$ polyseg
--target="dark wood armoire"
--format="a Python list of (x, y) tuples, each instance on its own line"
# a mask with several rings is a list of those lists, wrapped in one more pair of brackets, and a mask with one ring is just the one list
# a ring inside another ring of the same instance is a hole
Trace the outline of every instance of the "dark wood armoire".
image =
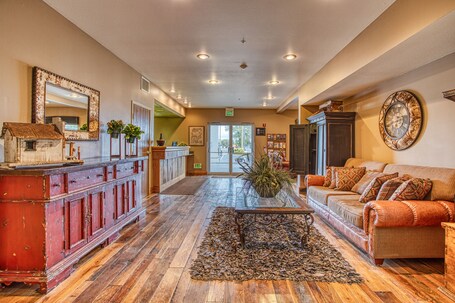
[(298, 125), (290, 125), (290, 167), (291, 171), (299, 175), (314, 174), (316, 166), (316, 126), (308, 124), (300, 124)]
[(321, 112), (307, 118), (311, 125), (315, 125), (317, 130), (316, 137), (316, 160), (315, 173), (319, 175), (324, 175), (325, 173), (326, 166), (343, 166), (348, 158), (355, 156), (355, 112)]

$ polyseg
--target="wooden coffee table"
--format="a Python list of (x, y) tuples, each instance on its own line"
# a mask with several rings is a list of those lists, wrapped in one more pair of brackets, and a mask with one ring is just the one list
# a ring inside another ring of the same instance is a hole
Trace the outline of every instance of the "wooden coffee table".
[[(274, 198), (265, 198), (261, 197), (251, 188), (240, 188), (236, 190), (235, 222), (242, 247), (245, 247), (245, 231), (251, 224), (256, 223), (264, 225), (268, 225), (273, 223), (278, 224), (282, 224), (294, 220), (294, 216), (303, 216), (301, 242), (302, 249), (307, 244), (310, 231), (310, 227), (314, 221), (313, 215), (314, 211), (307, 203), (291, 190), (282, 190)], [(247, 219), (248, 216), (253, 217)]]

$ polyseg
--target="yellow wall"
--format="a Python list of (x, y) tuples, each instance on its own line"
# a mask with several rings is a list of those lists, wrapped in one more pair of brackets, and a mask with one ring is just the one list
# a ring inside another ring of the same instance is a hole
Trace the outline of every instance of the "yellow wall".
[(163, 136), (163, 139), (166, 140), (166, 145), (171, 145), (172, 141), (185, 142), (187, 143), (187, 140), (171, 140), (182, 122), (183, 122), (184, 118), (174, 117), (176, 118), (155, 117), (155, 122), (154, 133), (155, 141), (160, 138), (160, 134), (164, 135)]
[[(41, 1), (7, 0), (1, 0), (0, 5), (0, 124), (7, 121), (16, 122), (31, 122), (31, 72), (33, 66), (38, 66), (100, 91), (101, 95), (100, 118), (102, 133), (99, 142), (78, 142), (83, 158), (109, 154), (109, 141), (108, 136), (105, 132), (106, 122), (112, 119), (121, 119), (125, 121), (131, 121), (131, 101), (133, 100), (152, 108), (155, 99), (178, 112), (184, 115), (184, 109), (163, 92), (153, 85), (149, 94), (140, 90), (140, 83), (141, 75), (70, 22)], [(3, 161), (3, 141), (0, 139), (0, 161)]]
[[(384, 83), (372, 92), (361, 98), (350, 100), (345, 107), (345, 111), (354, 111), (358, 113), (356, 121), (356, 156), (364, 158), (394, 163), (449, 167), (455, 168), (455, 102), (442, 97), (442, 92), (455, 88), (455, 53), (402, 76)], [(423, 115), (424, 121), (421, 133), (416, 143), (405, 151), (393, 151), (386, 146), (379, 133), (379, 112), (384, 102), (389, 95), (398, 90), (407, 90), (413, 92), (419, 99), (423, 108)]]
[[(270, 109), (265, 110), (259, 109), (235, 109), (235, 117), (225, 117), (225, 109), (186, 109), (186, 117), (170, 137), (165, 137), (166, 141), (166, 145), (171, 145), (172, 141), (184, 142), (188, 143), (188, 126), (205, 126), (205, 138), (207, 141), (207, 127), (209, 122), (242, 123), (240, 122), (253, 123), (255, 127), (262, 127), (265, 122), (266, 125), (266, 133), (283, 133), (287, 134), (287, 151), (289, 151), (289, 125), (294, 124), (298, 116), (297, 110), (288, 110), (277, 115), (276, 110)], [(202, 170), (206, 170), (206, 164), (207, 142), (204, 147), (190, 147), (195, 154), (194, 163), (202, 163)], [(266, 145), (266, 136), (254, 136), (255, 142), (255, 149), (256, 153), (262, 152), (263, 147)]]

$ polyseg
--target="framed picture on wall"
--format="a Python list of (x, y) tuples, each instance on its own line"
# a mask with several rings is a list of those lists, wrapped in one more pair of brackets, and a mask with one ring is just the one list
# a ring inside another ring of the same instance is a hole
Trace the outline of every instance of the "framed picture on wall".
[(266, 128), (256, 128), (256, 136), (265, 136), (266, 132)]
[(203, 126), (189, 126), (189, 145), (192, 146), (204, 146), (204, 141), (205, 127)]

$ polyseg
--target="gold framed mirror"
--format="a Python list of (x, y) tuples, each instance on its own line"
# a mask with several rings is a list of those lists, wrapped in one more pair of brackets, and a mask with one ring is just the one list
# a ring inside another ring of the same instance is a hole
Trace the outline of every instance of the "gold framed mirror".
[(74, 141), (99, 140), (99, 112), (100, 92), (96, 90), (61, 76), (38, 67), (33, 67), (32, 106), (32, 123), (51, 123), (56, 118), (65, 122), (65, 127), (64, 132), (66, 140)]

